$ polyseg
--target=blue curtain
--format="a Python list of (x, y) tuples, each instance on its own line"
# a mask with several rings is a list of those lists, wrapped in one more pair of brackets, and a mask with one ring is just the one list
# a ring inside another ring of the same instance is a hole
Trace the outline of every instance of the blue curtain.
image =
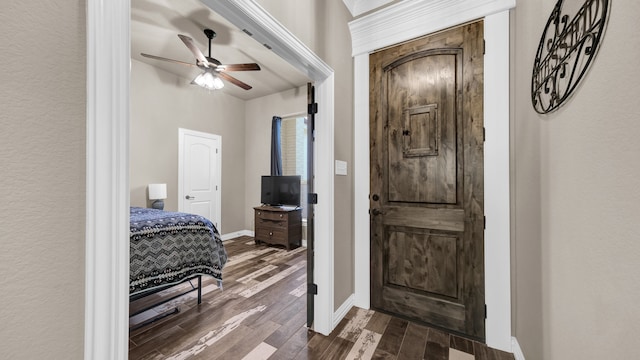
[(279, 176), (283, 174), (282, 165), (281, 137), (281, 118), (277, 116), (273, 116), (272, 121), (271, 148), (271, 175)]

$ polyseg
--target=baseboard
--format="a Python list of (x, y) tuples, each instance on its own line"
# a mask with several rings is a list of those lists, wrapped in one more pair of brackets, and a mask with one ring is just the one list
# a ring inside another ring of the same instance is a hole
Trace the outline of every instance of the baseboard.
[(515, 360), (525, 360), (525, 358), (521, 348), (516, 338), (514, 337), (512, 337), (512, 350)]
[(333, 316), (333, 327), (331, 328), (335, 328), (346, 315), (350, 309), (354, 306), (354, 294), (351, 294), (343, 303), (334, 313)]
[(234, 232), (221, 235), (221, 240), (224, 241), (243, 236), (249, 236), (253, 237), (254, 236), (254, 232), (249, 230), (242, 230), (240, 231)]

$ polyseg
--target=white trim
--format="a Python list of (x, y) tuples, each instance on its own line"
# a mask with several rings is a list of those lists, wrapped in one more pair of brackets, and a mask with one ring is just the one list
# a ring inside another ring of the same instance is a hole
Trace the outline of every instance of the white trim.
[(271, 16), (258, 4), (253, 0), (200, 0), (205, 4), (239, 28), (248, 30), (256, 40), (271, 47), (272, 51), (287, 61), (315, 82), (316, 98), (318, 109), (316, 120), (314, 157), (315, 177), (314, 190), (318, 195), (318, 204), (315, 208), (314, 235), (316, 239), (314, 253), (314, 282), (318, 287), (314, 309), (314, 331), (327, 335), (333, 330), (334, 266), (333, 262), (334, 238), (334, 179), (333, 175), (334, 150), (334, 70)]
[(311, 79), (317, 81), (325, 79), (333, 73), (333, 69), (328, 65), (273, 17), (254, 0), (201, 0), (201, 2), (209, 7), (239, 28), (248, 30), (254, 39), (262, 44), (268, 44), (274, 52)]
[[(508, 10), (515, 7), (515, 0), (476, 0), (470, 1), (436, 0), (406, 0), (350, 22), (354, 58), (354, 74), (355, 126), (358, 130), (354, 135), (354, 182), (360, 186), (369, 185), (369, 108), (369, 70), (368, 55), (376, 50), (402, 42), (475, 19), (485, 18), (485, 39), (492, 54), (485, 58), (485, 84), (490, 92), (499, 91), (485, 96), (485, 122), (492, 130), (487, 132), (487, 141), (485, 145), (485, 174), (489, 174), (488, 169), (500, 169), (497, 175), (485, 178), (485, 213), (488, 214), (486, 237), (490, 250), (485, 252), (485, 293), (489, 316), (487, 320), (486, 333), (487, 345), (505, 351), (511, 351), (511, 309), (510, 286), (509, 202), (503, 199), (509, 195), (509, 135), (508, 131), (509, 109), (508, 81), (509, 77), (509, 40)], [(369, 284), (369, 245), (368, 192), (359, 191), (357, 186), (354, 199), (355, 253), (355, 303), (358, 307), (369, 308), (370, 301)], [(495, 200), (491, 194), (499, 190), (502, 196)]]
[[(128, 354), (128, 339), (129, 221), (128, 217), (129, 197), (129, 152), (130, 6), (129, 0), (87, 0), (87, 172), (85, 312), (85, 359), (126, 359)], [(237, 21), (243, 21), (260, 36), (274, 38), (280, 51), (288, 56), (288, 61), (316, 81), (319, 107), (318, 119), (321, 126), (316, 128), (318, 141), (316, 153), (324, 155), (316, 164), (317, 183), (316, 187), (321, 202), (316, 213), (316, 238), (321, 239), (316, 246), (316, 274), (332, 274), (317, 281), (319, 289), (315, 311), (316, 324), (315, 330), (324, 334), (330, 333), (333, 316), (333, 253), (334, 226), (333, 211), (333, 177), (324, 175), (333, 173), (334, 71), (254, 2), (250, 0), (206, 1), (232, 10), (226, 12)]]
[(315, 300), (313, 329), (324, 335), (329, 335), (333, 329), (334, 295), (334, 178), (333, 174), (334, 158), (334, 77), (333, 73), (322, 82), (315, 82), (316, 98), (318, 105), (318, 113), (316, 114), (314, 160), (315, 172), (314, 190), (318, 195), (318, 203), (314, 208), (314, 282), (318, 287), (318, 293)]
[(85, 282), (85, 309), (84, 358), (93, 360), (108, 359), (126, 359), (128, 355), (128, 319), (129, 305), (128, 298), (129, 264), (129, 144), (130, 18), (130, 4), (128, 0), (103, 1), (99, 0), (87, 0), (87, 47), (86, 196)]
[(394, 0), (343, 0), (344, 4), (349, 10), (352, 16), (356, 17), (364, 13), (385, 5), (393, 1)]
[(511, 323), (510, 232), (510, 173), (509, 152), (510, 148), (509, 111), (509, 11), (486, 16), (484, 20), (484, 34), (486, 41), (486, 47), (484, 77), (484, 124), (486, 132), (484, 171), (484, 188), (486, 225), (484, 246), (485, 264), (485, 300), (488, 315), (485, 323), (486, 341), (489, 346), (505, 351), (510, 351)]
[(352, 36), (352, 55), (366, 53), (434, 32), (496, 13), (505, 11), (515, 7), (515, 0), (405, 0), (353, 21), (349, 23)]
[(346, 315), (350, 309), (354, 306), (354, 296), (352, 293), (335, 312), (333, 316), (333, 328), (335, 328)]
[(512, 352), (514, 356), (515, 360), (525, 360), (525, 357), (523, 352), (516, 338), (512, 336)]
[(355, 5), (357, 0), (343, 0), (343, 2), (351, 14), (351, 15), (355, 17), (356, 15)]
[(244, 236), (254, 237), (255, 234), (254, 231), (248, 230), (242, 230), (238, 231), (221, 235), (221, 240), (224, 241)]
[(369, 201), (370, 186), (369, 125), (369, 54), (360, 54), (354, 57), (354, 128), (359, 130), (354, 132), (354, 157), (353, 168), (354, 184), (359, 184), (354, 189), (354, 226), (355, 251), (354, 266), (355, 272), (354, 276), (355, 280), (354, 288), (355, 294), (354, 305), (368, 310), (370, 306), (370, 270), (369, 266), (370, 256), (370, 248), (369, 244), (370, 234)]
[(178, 206), (178, 211), (183, 212), (185, 211), (185, 207), (184, 202), (185, 198), (184, 189), (184, 166), (183, 162), (184, 150), (184, 139), (185, 135), (194, 136), (212, 140), (216, 143), (215, 166), (214, 184), (217, 188), (215, 195), (215, 200), (214, 207), (215, 217), (211, 219), (220, 233), (222, 231), (221, 212), (221, 207), (223, 190), (221, 181), (222, 175), (222, 136), (215, 134), (191, 130), (183, 128), (179, 128), (178, 151), (178, 192), (177, 196)]

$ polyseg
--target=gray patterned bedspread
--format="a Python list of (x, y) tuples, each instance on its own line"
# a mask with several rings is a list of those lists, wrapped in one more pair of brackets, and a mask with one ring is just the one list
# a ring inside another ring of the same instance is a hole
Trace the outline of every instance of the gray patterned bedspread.
[(163, 286), (179, 283), (195, 275), (211, 275), (221, 283), (222, 277), (222, 270), (227, 260), (227, 255), (217, 230), (210, 220), (198, 215), (184, 213), (163, 211), (154, 209), (130, 207), (130, 295), (134, 295)]

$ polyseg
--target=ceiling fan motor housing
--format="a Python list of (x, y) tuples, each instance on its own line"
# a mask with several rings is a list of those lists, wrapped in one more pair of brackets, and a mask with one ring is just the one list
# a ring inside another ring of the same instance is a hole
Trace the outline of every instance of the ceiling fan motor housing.
[(204, 29), (204, 32), (208, 39), (213, 39), (217, 35), (214, 30), (208, 29)]

